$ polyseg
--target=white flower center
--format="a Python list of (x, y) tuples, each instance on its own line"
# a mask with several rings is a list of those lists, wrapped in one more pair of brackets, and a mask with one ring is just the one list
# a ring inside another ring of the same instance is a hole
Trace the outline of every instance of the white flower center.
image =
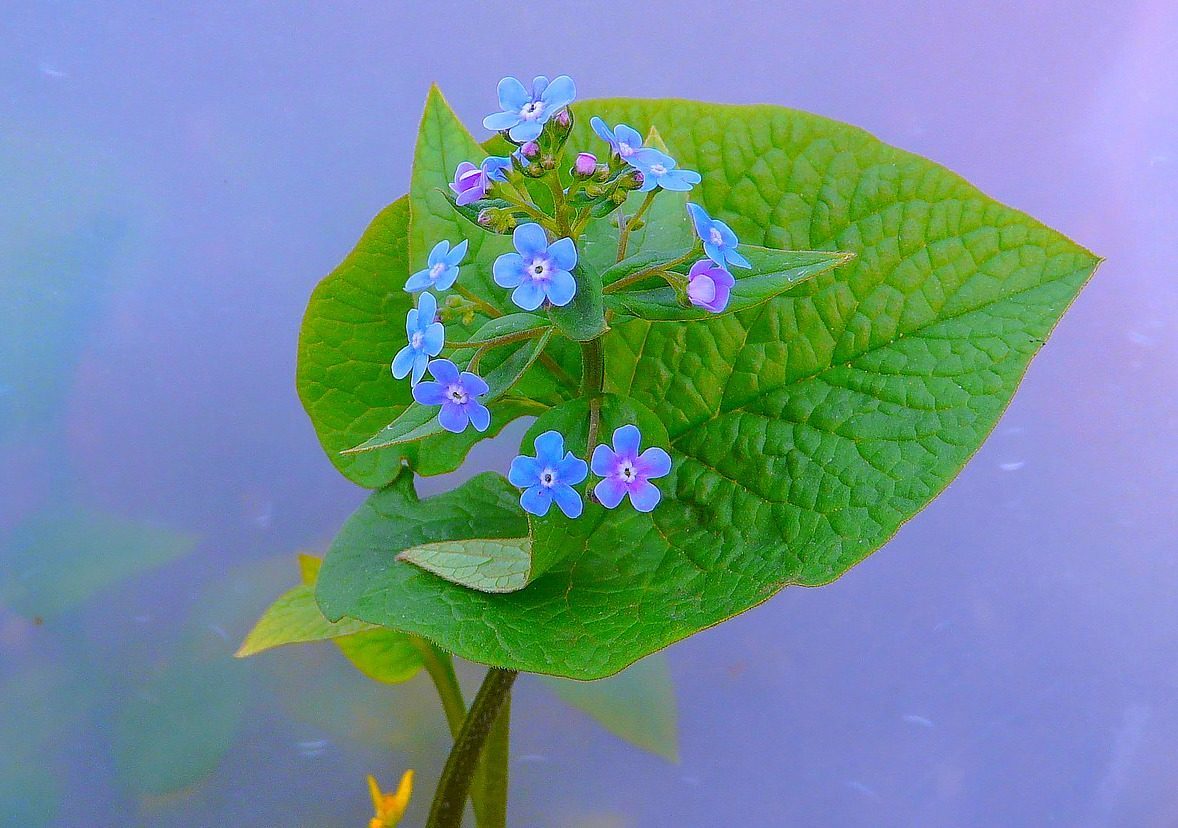
[(711, 243), (718, 246), (723, 246), (724, 242), (722, 234), (716, 227), (711, 227), (709, 235)]
[(625, 461), (619, 466), (618, 473), (622, 480), (627, 483), (633, 482), (636, 477), (636, 471), (633, 465), (630, 461)]
[(540, 476), (541, 485), (549, 489), (557, 484), (557, 477), (554, 471), (550, 468), (545, 468)]
[(537, 258), (530, 263), (527, 270), (531, 279), (535, 281), (546, 281), (550, 276), (550, 263), (547, 259)]
[(534, 120), (539, 117), (543, 113), (545, 106), (543, 101), (532, 101), (524, 105), (519, 114), (524, 120)]
[(636, 151), (627, 142), (618, 142), (618, 151), (620, 156), (624, 158), (631, 156)]
[(464, 388), (458, 384), (452, 384), (447, 388), (446, 395), (452, 402), (459, 404), (463, 404), (467, 402), (468, 396)]
[(429, 270), (429, 278), (436, 281), (443, 273), (445, 271), (446, 267), (445, 263), (439, 262), (431, 267)]
[(651, 165), (650, 170), (655, 176), (663, 176), (668, 172), (668, 168), (660, 163), (655, 164)]
[(409, 341), (412, 348), (418, 351), (422, 346), (423, 340), (423, 336), (422, 332), (418, 331), (412, 334)]

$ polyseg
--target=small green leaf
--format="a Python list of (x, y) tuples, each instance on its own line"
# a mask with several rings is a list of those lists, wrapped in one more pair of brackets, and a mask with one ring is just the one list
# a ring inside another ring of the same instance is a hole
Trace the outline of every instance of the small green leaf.
[(484, 592), (493, 593), (511, 592), (523, 588), (531, 579), (531, 537), (498, 539), (494, 538), (475, 538), (448, 540), (416, 545), (399, 553), (396, 559), (412, 563), (451, 582)]
[[(395, 420), (363, 443), (346, 450), (346, 454), (366, 452), (419, 441), (429, 437), (443, 434), (444, 430), (437, 418), (438, 408), (413, 403)], [(543, 351), (553, 333), (549, 331), (536, 338), (527, 341), (514, 350), (508, 358), (484, 377), (489, 389), (482, 402), (489, 404), (505, 394), (519, 381)], [(512, 410), (511, 406), (499, 406), (495, 413), (502, 416), (503, 412)], [(454, 357), (459, 360), (464, 352), (458, 352)]]
[(819, 251), (783, 251), (743, 244), (740, 249), (753, 266), (751, 270), (733, 269), (735, 280), (729, 303), (724, 311), (717, 313), (698, 307), (681, 305), (673, 288), (669, 285), (645, 290), (624, 290), (606, 295), (606, 306), (622, 315), (653, 321), (685, 321), (709, 319), (722, 315), (750, 309), (786, 292), (798, 284), (846, 263), (854, 258), (854, 254)]
[(240, 658), (247, 657), (281, 645), (327, 640), (374, 629), (373, 625), (350, 619), (343, 619), (337, 623), (328, 622), (314, 600), (314, 578), (308, 583), (300, 584), (282, 595), (269, 607), (251, 630), (235, 655)]
[(665, 654), (657, 653), (641, 660), (614, 676), (593, 681), (580, 681), (541, 676), (541, 681), (553, 690), (566, 703), (587, 713), (611, 732), (634, 745), (674, 762), (678, 761), (678, 726), (675, 688)]
[(604, 310), (601, 279), (597, 274), (589, 271), (578, 263), (572, 272), (577, 284), (577, 290), (571, 302), (562, 307), (551, 307), (548, 312), (553, 321), (564, 335), (576, 341), (588, 341), (602, 335), (607, 329)]
[(370, 678), (388, 684), (400, 684), (412, 678), (423, 668), (420, 652), (404, 633), (386, 629), (373, 629), (336, 639), (335, 644), (359, 671)]

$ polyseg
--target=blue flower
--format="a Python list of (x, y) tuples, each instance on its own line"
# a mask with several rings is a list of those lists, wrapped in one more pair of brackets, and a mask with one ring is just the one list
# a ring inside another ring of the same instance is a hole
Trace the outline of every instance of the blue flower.
[(477, 399), (487, 393), (489, 389), (486, 383), (477, 375), (467, 372), (459, 372), (454, 363), (446, 359), (439, 359), (429, 362), (428, 369), (436, 381), (421, 382), (412, 388), (413, 399), (423, 405), (441, 405), (438, 421), (447, 431), (458, 433), (464, 431), (468, 422), (478, 431), (486, 431), (490, 422), (489, 410)]
[(616, 508), (625, 496), (629, 495), (632, 505), (640, 512), (651, 512), (661, 499), (661, 491), (648, 481), (669, 474), (672, 462), (666, 451), (657, 447), (651, 447), (639, 454), (641, 435), (639, 429), (633, 425), (627, 425), (615, 430), (613, 437), (613, 450), (605, 445), (598, 445), (592, 454), (591, 465), (593, 473), (603, 478), (594, 488), (594, 493), (600, 503), (607, 508)]
[(518, 456), (512, 462), (508, 477), (512, 485), (525, 489), (520, 498), (521, 506), (529, 513), (540, 516), (545, 516), (554, 500), (567, 517), (576, 518), (581, 515), (583, 507), (581, 497), (571, 486), (581, 483), (587, 476), (588, 467), (585, 461), (564, 450), (564, 437), (556, 431), (548, 431), (535, 438), (536, 457)]
[(576, 294), (576, 282), (570, 271), (577, 265), (578, 255), (572, 239), (562, 238), (549, 245), (546, 234), (539, 224), (527, 223), (517, 227), (512, 236), (517, 253), (504, 253), (496, 259), (493, 266), (494, 281), (501, 287), (514, 287), (512, 301), (527, 312), (538, 308), (546, 298), (555, 306), (567, 305)]
[(549, 82), (545, 76), (536, 76), (530, 93), (515, 77), (505, 77), (498, 83), (498, 95), (501, 112), (487, 116), (483, 122), (485, 128), (496, 131), (508, 130), (512, 142), (521, 143), (536, 139), (541, 133), (545, 123), (574, 100), (576, 93), (574, 81), (565, 74)]
[(629, 160), (630, 164), (642, 172), (644, 180), (638, 192), (648, 192), (659, 186), (666, 190), (683, 192), (691, 190), (693, 186), (702, 180), (698, 172), (676, 168), (677, 163), (672, 157), (653, 148), (645, 148), (634, 152)]
[(601, 118), (596, 116), (591, 119), (590, 123), (593, 130), (600, 138), (608, 143), (613, 153), (625, 161), (629, 161), (636, 151), (642, 148), (642, 138), (637, 131), (625, 124), (619, 124), (612, 131)]
[(443, 239), (432, 248), (427, 260), (427, 267), (413, 274), (407, 281), (404, 289), (409, 292), (417, 292), (433, 288), (440, 291), (449, 289), (455, 282), (459, 274), (459, 266), (467, 250), (468, 241), (464, 239), (451, 250), (449, 241)]
[(392, 374), (399, 380), (412, 372), (411, 384), (416, 386), (423, 376), (430, 358), (439, 354), (444, 346), (444, 326), (435, 320), (437, 309), (436, 299), (430, 292), (421, 294), (418, 308), (410, 309), (407, 314), (406, 327), (408, 342), (397, 354), (392, 363)]
[(705, 251), (711, 260), (720, 266), (728, 269), (732, 267), (751, 268), (751, 265), (745, 257), (735, 250), (739, 243), (735, 234), (726, 223), (711, 218), (702, 207), (689, 201), (687, 208), (691, 216), (696, 232), (703, 243)]

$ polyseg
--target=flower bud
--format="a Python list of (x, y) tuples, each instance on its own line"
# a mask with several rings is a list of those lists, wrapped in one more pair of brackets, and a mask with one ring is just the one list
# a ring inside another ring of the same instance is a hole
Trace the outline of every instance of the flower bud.
[(481, 210), (478, 215), (477, 220), (478, 224), (492, 232), (503, 234), (511, 232), (518, 225), (518, 219), (509, 209), (488, 207)]
[(568, 129), (571, 125), (571, 116), (569, 113), (568, 109), (562, 109), (554, 118), (557, 125), (563, 129)]
[(529, 141), (522, 145), (520, 152), (524, 159), (532, 160), (538, 157), (540, 153), (540, 148), (538, 142), (534, 141)]
[(593, 175), (593, 180), (600, 182), (603, 182), (608, 180), (610, 173), (610, 167), (606, 164), (598, 164)]
[(546, 171), (550, 171), (556, 168), (556, 159), (554, 155), (550, 154), (546, 154), (539, 160), (539, 166)]
[(631, 168), (619, 177), (618, 182), (619, 188), (628, 190), (637, 189), (642, 186), (644, 179), (643, 173), (639, 170), (635, 168)]
[(573, 172), (577, 177), (586, 178), (593, 176), (597, 171), (597, 159), (592, 153), (582, 152), (577, 155), (574, 163)]

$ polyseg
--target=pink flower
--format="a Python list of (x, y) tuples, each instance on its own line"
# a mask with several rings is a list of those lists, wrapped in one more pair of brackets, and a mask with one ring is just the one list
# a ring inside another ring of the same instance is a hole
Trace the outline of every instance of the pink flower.
[(692, 266), (688, 275), (689, 281), (687, 289), (687, 295), (692, 304), (715, 313), (723, 312), (729, 303), (731, 290), (735, 281), (733, 276), (725, 269), (707, 259), (701, 259)]

